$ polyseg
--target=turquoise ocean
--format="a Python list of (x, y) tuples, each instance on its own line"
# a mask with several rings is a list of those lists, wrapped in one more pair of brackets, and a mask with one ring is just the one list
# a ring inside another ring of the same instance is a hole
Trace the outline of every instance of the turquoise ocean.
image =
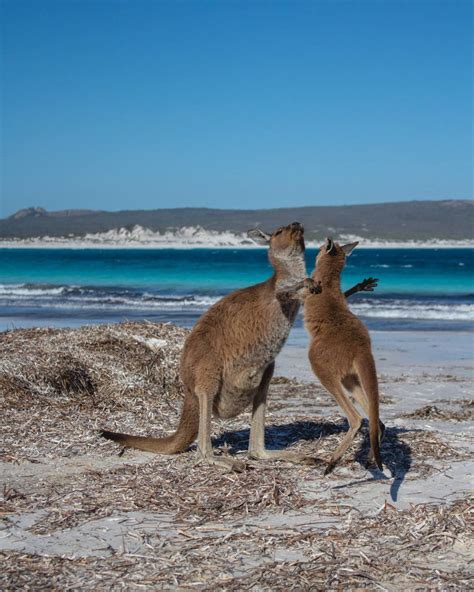
[[(76, 326), (91, 323), (146, 319), (153, 321), (169, 321), (190, 327), (208, 307), (230, 291), (262, 281), (271, 274), (266, 251), (262, 249), (27, 249), (6, 249), (0, 249), (0, 330), (30, 326)], [(348, 287), (368, 276), (379, 277), (379, 286), (373, 294), (360, 294), (351, 298), (351, 309), (362, 318), (372, 330), (474, 330), (474, 249), (367, 249), (359, 248), (349, 257), (343, 276), (343, 287)], [(308, 272), (313, 269), (316, 250), (308, 249), (306, 253)], [(296, 326), (302, 328), (300, 318)]]

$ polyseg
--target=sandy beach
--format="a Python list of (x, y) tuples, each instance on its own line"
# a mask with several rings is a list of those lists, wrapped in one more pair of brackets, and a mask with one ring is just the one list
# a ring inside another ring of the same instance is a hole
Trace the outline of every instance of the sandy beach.
[[(474, 592), (474, 213), (472, 163), (472, 1), (248, 1), (0, 0), (2, 52), (0, 187), (0, 592)], [(349, 414), (350, 422), (310, 369), (306, 325), (313, 335), (312, 365)], [(367, 337), (354, 318), (370, 333), (378, 378), (377, 390)], [(357, 415), (340, 389), (345, 387), (362, 403)], [(124, 447), (124, 443), (151, 450), (180, 451), (169, 456)], [(228, 421), (208, 416), (214, 411), (225, 417), (244, 411)]]
[[(373, 332), (382, 396), (381, 414), (388, 428), (382, 448), (385, 472), (364, 469), (368, 449), (365, 429), (333, 474), (323, 477), (324, 462), (314, 468), (278, 463), (250, 461), (244, 474), (227, 474), (199, 462), (194, 449), (172, 458), (121, 448), (97, 437), (101, 427), (142, 433), (168, 434), (176, 424), (182, 393), (177, 374), (179, 353), (187, 331), (169, 324), (131, 323), (73, 329), (27, 329), (0, 334), (4, 355), (0, 365), (3, 437), (1, 455), (2, 524), (0, 533), (1, 589), (46, 588), (93, 590), (146, 588), (216, 590), (420, 589), (465, 590), (472, 585), (472, 512), (469, 498), (473, 481), (472, 332)], [(273, 448), (292, 446), (325, 461), (347, 426), (327, 393), (315, 383), (307, 365), (304, 339), (299, 333), (281, 353), (271, 388), (266, 444)], [(213, 421), (214, 444), (224, 454), (247, 455), (249, 413), (230, 421)]]

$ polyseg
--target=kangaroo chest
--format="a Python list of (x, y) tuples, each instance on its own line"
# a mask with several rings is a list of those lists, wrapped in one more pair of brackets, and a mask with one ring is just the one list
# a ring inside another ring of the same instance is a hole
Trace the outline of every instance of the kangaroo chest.
[(259, 375), (261, 376), (266, 368), (275, 358), (281, 350), (289, 334), (297, 314), (300, 305), (296, 301), (292, 301), (287, 305), (283, 305), (276, 303), (272, 311), (271, 320), (266, 326), (264, 332), (260, 335), (253, 335), (252, 341), (248, 343), (247, 351), (237, 359), (235, 360), (234, 369), (238, 371), (238, 374), (247, 374), (252, 383), (258, 381)]

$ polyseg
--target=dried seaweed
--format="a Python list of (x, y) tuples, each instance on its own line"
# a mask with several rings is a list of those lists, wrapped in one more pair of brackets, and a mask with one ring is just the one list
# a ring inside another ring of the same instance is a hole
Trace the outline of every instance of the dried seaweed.
[[(347, 502), (343, 489), (332, 488), (330, 494), (311, 497), (304, 485), (309, 481), (321, 494), (341, 472), (362, 480), (370, 476), (364, 465), (370, 448), (365, 427), (330, 478), (323, 478), (323, 465), (313, 468), (270, 462), (249, 462), (248, 470), (240, 474), (224, 474), (218, 467), (203, 466), (194, 450), (171, 457), (128, 451), (122, 456), (120, 447), (98, 437), (100, 427), (139, 433), (167, 434), (175, 427), (183, 394), (179, 373), (180, 354), (187, 331), (167, 324), (126, 323), (76, 329), (29, 329), (0, 334), (1, 458), (8, 473), (0, 500), (0, 509), (6, 541), (20, 516), (35, 517), (25, 531), (31, 536), (50, 538), (59, 535), (95, 525), (97, 544), (84, 558), (72, 552), (30, 554), (16, 550), (1, 552), (0, 589), (138, 590), (143, 589), (253, 590), (412, 589), (466, 590), (472, 588), (469, 554), (473, 530), (471, 500), (460, 500), (452, 504), (420, 504), (402, 512), (387, 504), (377, 512), (362, 512)], [(328, 394), (318, 385), (277, 377), (272, 381), (266, 435), (268, 448), (289, 447), (326, 460), (348, 427)], [(388, 425), (382, 450), (387, 477), (423, 479), (449, 464), (469, 458), (466, 449), (432, 431), (413, 427), (408, 423)], [(247, 458), (249, 414), (245, 413), (234, 420), (212, 422), (215, 451)], [(168, 527), (129, 529), (121, 547), (111, 546), (100, 520), (124, 520), (139, 513), (145, 522), (164, 515)], [(461, 412), (472, 412), (472, 401), (455, 401)], [(436, 406), (443, 414), (446, 407), (441, 400)]]
[(427, 405), (412, 412), (404, 413), (402, 417), (410, 419), (428, 419), (446, 421), (471, 421), (474, 417), (473, 401), (460, 402), (461, 410), (452, 409), (452, 402), (450, 401), (450, 407), (443, 409), (436, 405)]
[[(54, 588), (78, 590), (135, 589), (139, 588), (221, 590), (296, 590), (359, 589), (382, 590), (405, 589), (428, 590), (466, 590), (472, 588), (472, 572), (467, 561), (472, 548), (473, 523), (472, 500), (463, 500), (450, 505), (420, 504), (400, 513), (388, 505), (374, 516), (368, 517), (352, 509), (343, 513), (339, 528), (330, 529), (323, 535), (310, 529), (249, 527), (245, 531), (230, 524), (219, 531), (188, 529), (181, 530), (175, 544), (155, 545), (148, 544), (145, 553), (135, 553), (124, 547), (122, 551), (105, 557), (70, 558), (33, 555), (16, 552), (0, 553), (2, 564), (0, 583), (8, 589), (45, 589)], [(241, 567), (247, 562), (247, 570)]]
[[(183, 391), (179, 375), (179, 361), (182, 345), (187, 332), (170, 324), (125, 323), (120, 325), (86, 327), (74, 330), (62, 329), (33, 329), (14, 331), (0, 334), (2, 357), (0, 361), (0, 400), (3, 413), (1, 420), (3, 436), (0, 457), (21, 460), (36, 460), (51, 454), (51, 442), (55, 439), (54, 454), (73, 448), (75, 453), (85, 453), (96, 447), (94, 435), (102, 425), (134, 430), (156, 425), (169, 429), (170, 409), (178, 414)], [(28, 422), (25, 426), (25, 412)]]

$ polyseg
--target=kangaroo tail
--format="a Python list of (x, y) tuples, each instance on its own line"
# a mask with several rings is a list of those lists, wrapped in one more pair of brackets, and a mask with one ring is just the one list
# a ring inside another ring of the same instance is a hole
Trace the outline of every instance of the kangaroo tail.
[(198, 433), (199, 419), (199, 406), (197, 397), (193, 394), (187, 393), (185, 397), (181, 415), (177, 430), (173, 435), (161, 438), (134, 436), (121, 433), (106, 431), (102, 431), (100, 435), (107, 439), (115, 441), (126, 447), (134, 448), (145, 451), (164, 454), (173, 454), (185, 451), (190, 444), (196, 439)]
[(367, 396), (369, 407), (369, 430), (371, 447), (374, 460), (379, 469), (383, 470), (380, 452), (380, 435), (379, 412), (379, 394), (377, 377), (375, 363), (372, 356), (356, 361), (355, 365), (361, 385)]

